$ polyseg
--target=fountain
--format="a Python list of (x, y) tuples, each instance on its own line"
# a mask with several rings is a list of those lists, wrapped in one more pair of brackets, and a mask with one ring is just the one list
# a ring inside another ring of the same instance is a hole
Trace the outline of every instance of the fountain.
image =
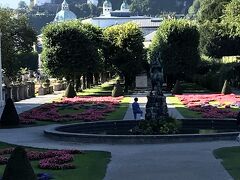
[(49, 137), (58, 140), (75, 141), (83, 143), (106, 143), (115, 144), (122, 143), (126, 144), (139, 143), (160, 143), (183, 142), (208, 141), (217, 140), (234, 140), (238, 135), (237, 121), (232, 119), (181, 119), (177, 120), (182, 124), (181, 130), (179, 134), (163, 135), (156, 134), (150, 135), (133, 135), (132, 130), (142, 122), (151, 124), (157, 122), (157, 124), (162, 123), (164, 120), (169, 119), (166, 99), (162, 92), (163, 74), (161, 66), (158, 59), (156, 59), (151, 62), (151, 70), (150, 68), (152, 87), (151, 91), (147, 97), (148, 99), (146, 106), (146, 112), (144, 121), (139, 120), (111, 121), (90, 122), (73, 124), (60, 126), (58, 125), (48, 128), (43, 132)]

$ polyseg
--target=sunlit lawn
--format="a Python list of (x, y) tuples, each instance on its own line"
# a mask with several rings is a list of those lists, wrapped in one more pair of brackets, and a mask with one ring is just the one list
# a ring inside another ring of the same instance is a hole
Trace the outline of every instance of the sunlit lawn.
[(184, 118), (199, 118), (203, 117), (201, 115), (201, 113), (189, 110), (186, 106), (182, 104), (182, 103), (177, 97), (173, 96), (168, 96), (167, 99), (170, 103), (171, 105), (175, 105), (174, 106)]

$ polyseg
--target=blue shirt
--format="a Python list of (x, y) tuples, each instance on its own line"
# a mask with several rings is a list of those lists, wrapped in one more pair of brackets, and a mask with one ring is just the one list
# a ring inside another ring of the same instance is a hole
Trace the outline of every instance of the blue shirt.
[(133, 102), (135, 103), (132, 103), (132, 106), (133, 112), (137, 112), (141, 111), (141, 110), (138, 103), (137, 102)]

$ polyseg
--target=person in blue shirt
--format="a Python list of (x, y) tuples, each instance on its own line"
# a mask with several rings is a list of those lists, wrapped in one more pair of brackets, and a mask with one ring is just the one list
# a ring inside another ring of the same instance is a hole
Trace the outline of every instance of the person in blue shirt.
[(138, 103), (138, 98), (136, 98), (138, 97), (134, 98), (134, 102), (132, 104), (132, 108), (135, 121), (137, 118), (137, 114), (140, 114), (141, 116), (141, 120), (142, 118), (143, 113), (142, 110), (141, 111), (140, 107)]

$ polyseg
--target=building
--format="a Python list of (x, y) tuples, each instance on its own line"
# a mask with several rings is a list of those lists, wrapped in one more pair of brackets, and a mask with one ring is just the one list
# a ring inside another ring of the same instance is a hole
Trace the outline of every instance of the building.
[(119, 24), (121, 24), (135, 20), (144, 19), (151, 19), (150, 17), (142, 16), (132, 16), (132, 15), (129, 9), (129, 5), (127, 4), (126, 0), (124, 0), (120, 8), (120, 10), (117, 10), (113, 11), (112, 8), (112, 3), (109, 1), (111, 0), (105, 0), (103, 4), (103, 10), (102, 14), (98, 17), (95, 17), (83, 20), (83, 22), (92, 24), (97, 26), (101, 28), (105, 28), (111, 26)]
[(54, 22), (62, 22), (70, 20), (74, 20), (78, 18), (77, 17), (73, 12), (69, 10), (69, 6), (67, 2), (65, 1), (67, 0), (64, 0), (61, 6), (61, 10), (57, 13), (54, 19)]
[(88, 5), (89, 4), (92, 4), (96, 6), (98, 6), (98, 0), (87, 0)]

